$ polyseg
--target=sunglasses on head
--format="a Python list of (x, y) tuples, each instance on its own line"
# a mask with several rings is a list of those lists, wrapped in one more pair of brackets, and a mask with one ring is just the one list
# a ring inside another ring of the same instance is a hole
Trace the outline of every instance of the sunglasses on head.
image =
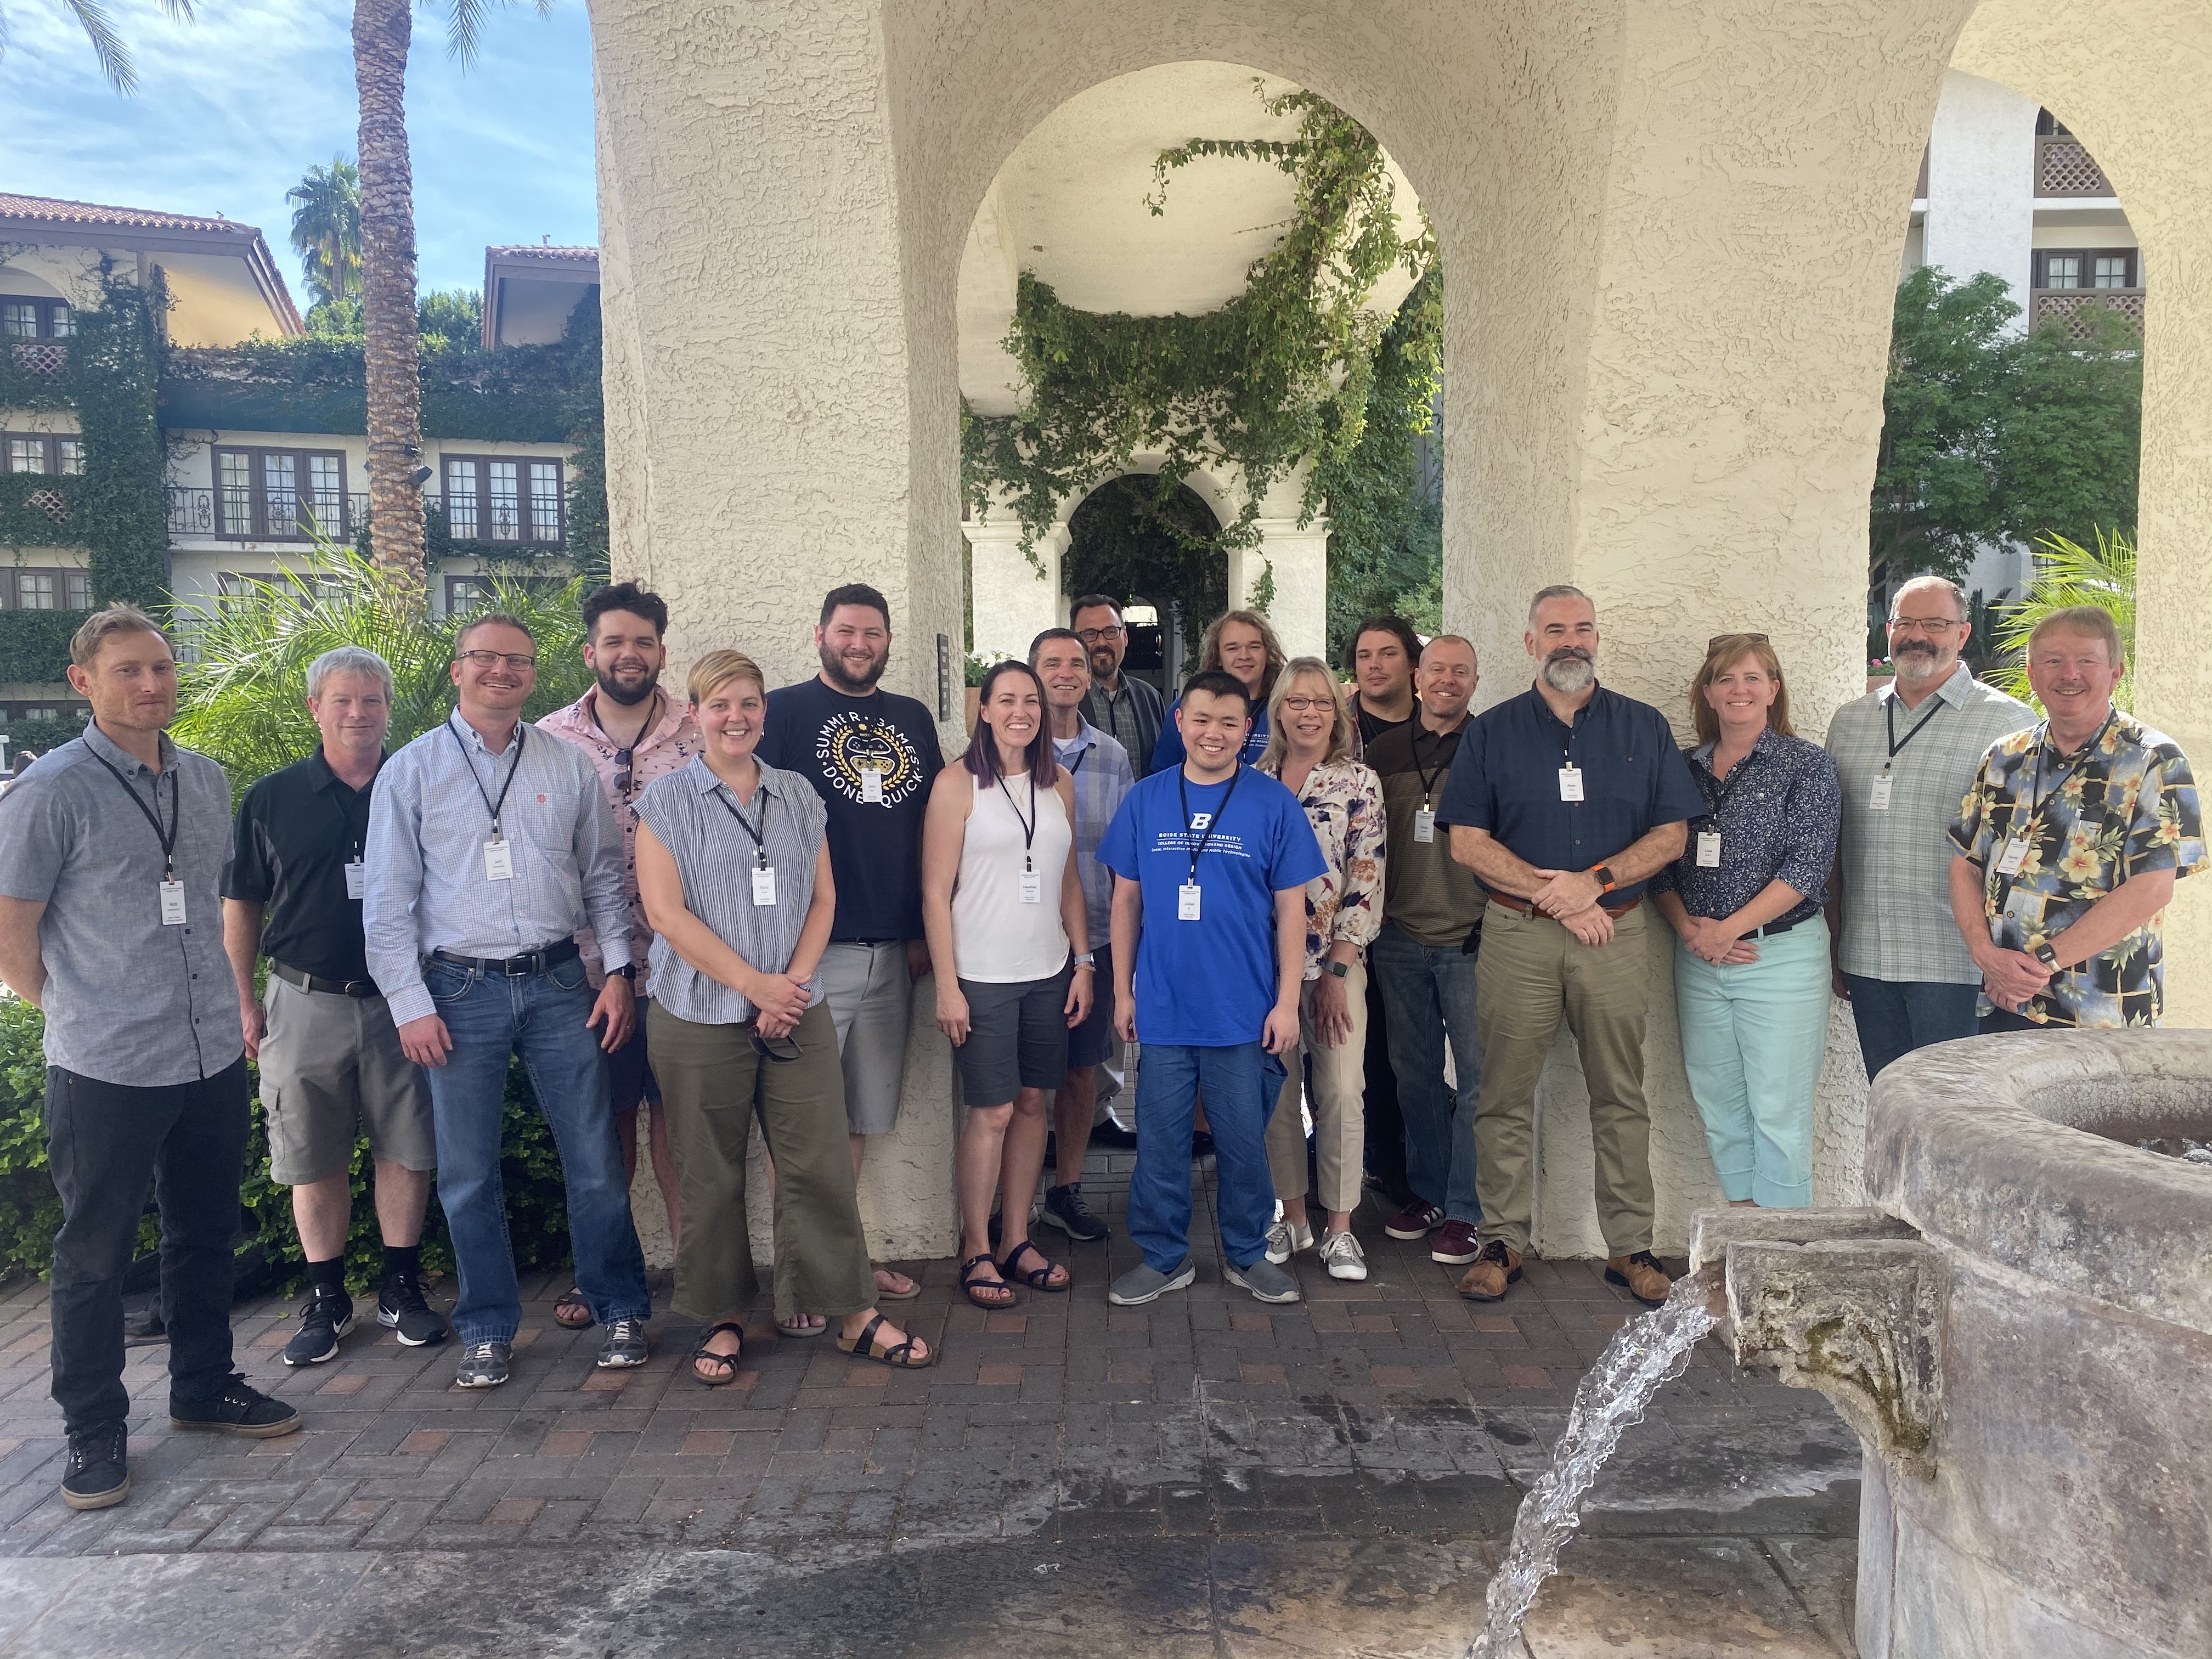
[(1770, 642), (1768, 635), (1759, 631), (1737, 634), (1724, 634), (1710, 637), (1708, 643), (1708, 652), (1717, 649), (1721, 643), (1730, 639), (1741, 639), (1751, 644), (1766, 644)]

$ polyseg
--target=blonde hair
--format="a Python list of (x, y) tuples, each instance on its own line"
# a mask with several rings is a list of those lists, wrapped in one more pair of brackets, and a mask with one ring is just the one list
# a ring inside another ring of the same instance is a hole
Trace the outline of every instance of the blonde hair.
[(1287, 661), (1278, 677), (1267, 704), (1270, 733), (1257, 767), (1264, 772), (1279, 775), (1287, 754), (1287, 743), (1280, 708), (1294, 684), (1309, 676), (1317, 678), (1326, 686), (1333, 706), (1333, 725), (1322, 764), (1346, 758), (1352, 753), (1357, 728), (1346, 703), (1344, 691), (1328, 665), (1317, 656), (1304, 656)]
[(150, 633), (168, 641), (165, 631), (147, 611), (120, 599), (90, 615), (74, 634), (69, 647), (72, 665), (89, 671), (105, 641), (113, 635), (137, 632)]
[(1774, 699), (1766, 712), (1767, 726), (1781, 736), (1795, 736), (1790, 717), (1787, 688), (1779, 661), (1765, 635), (1734, 633), (1715, 636), (1709, 643), (1707, 658), (1693, 681), (1690, 692), (1694, 728), (1700, 744), (1716, 743), (1719, 737), (1719, 718), (1704, 694), (1718, 675), (1747, 656), (1756, 656), (1778, 688)]
[(733, 679), (750, 679), (766, 696), (764, 675), (756, 661), (735, 649), (723, 648), (708, 652), (692, 665), (686, 680), (688, 697), (695, 707), (704, 702), (724, 684)]
[(1266, 663), (1257, 696), (1261, 701), (1270, 699), (1275, 684), (1285, 667), (1285, 653), (1269, 623), (1262, 614), (1252, 610), (1231, 610), (1212, 621), (1201, 638), (1197, 672), (1226, 672), (1221, 653), (1220, 635), (1225, 625), (1240, 624), (1254, 628), (1261, 635)]

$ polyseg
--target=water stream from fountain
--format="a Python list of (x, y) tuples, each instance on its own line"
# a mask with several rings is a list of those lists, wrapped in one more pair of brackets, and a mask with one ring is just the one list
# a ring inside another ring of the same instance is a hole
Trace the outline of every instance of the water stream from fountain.
[(1710, 1283), (1685, 1277), (1677, 1282), (1667, 1304), (1628, 1322), (1617, 1334), (1578, 1387), (1567, 1425), (1556, 1445), (1553, 1463), (1523, 1499), (1506, 1558), (1487, 1587), (1486, 1626), (1473, 1644), (1470, 1659), (1507, 1659), (1542, 1583), (1556, 1570), (1559, 1551), (1581, 1522), (1580, 1505), (1626, 1430), (1640, 1420), (1659, 1387), (1685, 1369), (1693, 1346), (1718, 1323), (1709, 1306)]

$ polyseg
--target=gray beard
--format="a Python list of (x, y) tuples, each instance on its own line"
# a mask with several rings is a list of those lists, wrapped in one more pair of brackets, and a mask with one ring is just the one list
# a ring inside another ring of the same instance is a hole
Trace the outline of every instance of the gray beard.
[(1575, 695), (1588, 688), (1595, 678), (1595, 663), (1584, 659), (1570, 657), (1547, 659), (1540, 671), (1544, 684), (1552, 690), (1563, 695)]
[(1901, 651), (1893, 653), (1893, 665), (1898, 678), (1919, 681), (1935, 677), (1941, 659), (1937, 653), (1916, 651), (1908, 653)]

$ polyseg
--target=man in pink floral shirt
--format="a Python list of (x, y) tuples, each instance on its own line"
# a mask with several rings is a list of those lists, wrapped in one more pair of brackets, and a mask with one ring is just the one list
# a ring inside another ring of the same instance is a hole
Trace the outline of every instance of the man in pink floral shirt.
[[(596, 590), (583, 602), (584, 658), (597, 683), (576, 702), (543, 718), (539, 729), (580, 749), (588, 757), (612, 806), (625, 842), (625, 891), (632, 920), (632, 963), (644, 964), (654, 938), (640, 899), (635, 871), (636, 818), (630, 805), (650, 783), (685, 766), (702, 749), (701, 735), (681, 701), (659, 688), (665, 659), (666, 605), (659, 596), (625, 581)], [(678, 1185), (658, 1089), (647, 1057), (644, 1012), (641, 1006), (633, 1037), (609, 1058), (610, 1096), (627, 1174), (635, 1176), (637, 1115), (641, 1105), (649, 1106), (649, 1138), (654, 1176), (665, 1203), (672, 1240), (681, 1225)], [(573, 1290), (555, 1306), (556, 1321), (574, 1329), (592, 1322), (586, 1304)], [(589, 927), (575, 936), (593, 985), (603, 984), (600, 955)], [(635, 978), (635, 967), (618, 970)]]

